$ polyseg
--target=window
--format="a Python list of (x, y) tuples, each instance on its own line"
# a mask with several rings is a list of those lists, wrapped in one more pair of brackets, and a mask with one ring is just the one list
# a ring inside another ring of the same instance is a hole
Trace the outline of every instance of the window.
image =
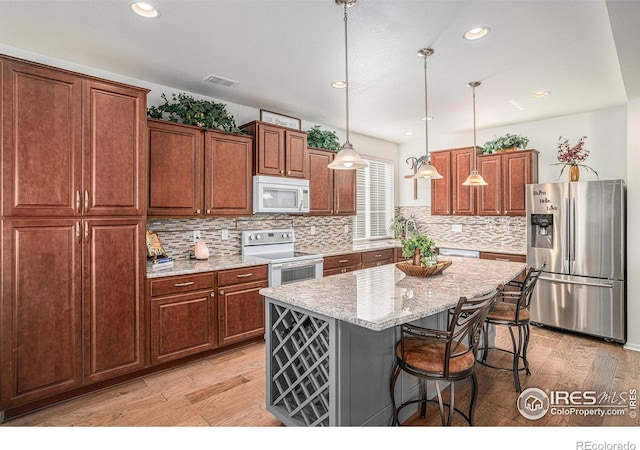
[(354, 222), (354, 239), (364, 239), (387, 238), (392, 237), (388, 227), (394, 216), (393, 163), (388, 161), (364, 159), (370, 166), (363, 169), (357, 169), (357, 212)]

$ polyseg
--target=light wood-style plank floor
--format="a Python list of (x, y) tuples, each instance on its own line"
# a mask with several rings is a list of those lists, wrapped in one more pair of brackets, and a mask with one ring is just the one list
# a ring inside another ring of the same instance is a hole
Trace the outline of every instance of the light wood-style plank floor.
[[(6, 422), (3, 427), (38, 426), (65, 427), (73, 426), (90, 427), (124, 426), (129, 427), (164, 426), (170, 427), (235, 426), (277, 427), (282, 424), (265, 410), (265, 381), (264, 344), (254, 344), (227, 353), (203, 359), (181, 367), (152, 375), (38, 411)], [(543, 328), (532, 327), (529, 357), (532, 376), (521, 375), (522, 388), (537, 387), (543, 390), (587, 390), (619, 392), (640, 388), (640, 353), (622, 349), (621, 345)], [(521, 416), (516, 406), (516, 394), (511, 373), (479, 366), (477, 370), (479, 385), (479, 395), (476, 413), (476, 426), (639, 426), (638, 418), (632, 419), (627, 415), (620, 417), (553, 416), (549, 414), (537, 421), (528, 420)], [(439, 425), (436, 405), (430, 405), (426, 420), (415, 416), (404, 425), (424, 426)], [(469, 392), (463, 381), (457, 386), (456, 403), (464, 407)], [(502, 344), (507, 343), (508, 335), (499, 330), (497, 340)], [(498, 359), (508, 365), (508, 356), (504, 355)], [(454, 425), (467, 425), (462, 420), (455, 419)]]

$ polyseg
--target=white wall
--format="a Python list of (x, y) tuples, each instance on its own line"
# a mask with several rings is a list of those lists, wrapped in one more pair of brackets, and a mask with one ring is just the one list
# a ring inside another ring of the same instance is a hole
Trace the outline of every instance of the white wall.
[[(477, 146), (497, 136), (509, 133), (527, 136), (530, 140), (528, 147), (539, 150), (539, 182), (553, 182), (557, 180), (562, 166), (551, 165), (557, 163), (557, 146), (560, 135), (567, 138), (571, 145), (575, 145), (581, 136), (587, 136), (584, 147), (590, 150), (590, 155), (585, 163), (597, 171), (601, 179), (627, 179), (627, 106), (612, 108), (557, 118), (525, 123), (504, 127), (481, 130), (477, 130)], [(409, 166), (404, 162), (408, 157), (424, 155), (424, 140), (418, 140), (400, 145), (398, 188), (398, 198), (400, 206), (430, 205), (430, 181), (419, 180), (418, 200), (413, 200), (413, 183), (401, 177), (410, 173)], [(439, 134), (430, 130), (430, 150), (464, 147), (473, 145), (473, 131), (453, 134)], [(595, 180), (596, 176), (581, 167), (580, 180)], [(568, 180), (566, 169), (560, 180)]]

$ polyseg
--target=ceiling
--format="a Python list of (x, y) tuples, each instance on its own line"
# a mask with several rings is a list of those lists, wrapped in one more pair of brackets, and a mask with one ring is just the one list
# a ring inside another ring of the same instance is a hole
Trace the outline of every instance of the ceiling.
[[(626, 104), (628, 98), (640, 96), (640, 37), (636, 28), (640, 20), (640, 1), (446, 1), (360, 0), (348, 10), (350, 130), (399, 144), (424, 135), (424, 61), (415, 53), (424, 46), (435, 49), (428, 61), (430, 132), (450, 133), (470, 130), (473, 124), (472, 91), (465, 85), (473, 80), (483, 82), (476, 90), (478, 129), (487, 128), (566, 115)], [(230, 102), (282, 113), (337, 130), (345, 129), (345, 91), (330, 87), (330, 82), (344, 79), (344, 33), (343, 10), (332, 0), (235, 0), (181, 1), (149, 0), (162, 12), (159, 19), (141, 19), (129, 10), (127, 0), (95, 1), (0, 1), (0, 44)], [(492, 28), (488, 36), (476, 41), (465, 41), (462, 33), (480, 24)], [(201, 81), (209, 73), (238, 81), (240, 85), (230, 88)], [(542, 90), (552, 91), (548, 97), (532, 98), (532, 93)]]

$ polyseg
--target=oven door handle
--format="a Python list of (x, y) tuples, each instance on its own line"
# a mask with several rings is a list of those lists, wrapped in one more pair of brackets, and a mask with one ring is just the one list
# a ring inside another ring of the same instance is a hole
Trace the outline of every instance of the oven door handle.
[(270, 268), (276, 270), (286, 268), (301, 267), (318, 264), (323, 262), (323, 258), (318, 258), (316, 259), (311, 259), (299, 261), (286, 262), (280, 263), (272, 263)]

